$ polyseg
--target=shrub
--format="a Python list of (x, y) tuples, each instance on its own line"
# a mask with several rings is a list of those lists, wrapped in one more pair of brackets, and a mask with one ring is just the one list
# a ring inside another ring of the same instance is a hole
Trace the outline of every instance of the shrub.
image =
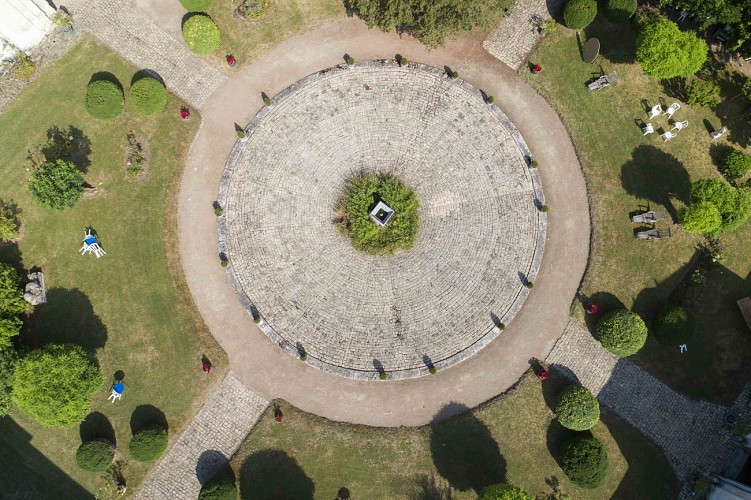
[(119, 86), (113, 82), (106, 80), (98, 80), (90, 83), (87, 87), (85, 98), (85, 108), (90, 115), (98, 119), (106, 120), (110, 120), (115, 118), (121, 114), (123, 107), (123, 93)]
[(31, 59), (27, 57), (23, 57), (18, 63), (15, 68), (14, 73), (17, 78), (21, 80), (28, 81), (32, 78), (36, 71), (37, 67), (35, 63)]
[(595, 19), (597, 12), (597, 4), (595, 0), (569, 0), (564, 7), (563, 16), (564, 25), (572, 29), (582, 29), (587, 27)]
[(272, 4), (270, 0), (241, 0), (240, 4), (237, 8), (237, 13), (241, 16), (247, 19), (255, 20), (263, 18), (271, 8)]
[(720, 88), (717, 82), (705, 80), (698, 78), (690, 78), (685, 85), (685, 93), (686, 103), (690, 105), (711, 106), (716, 105), (720, 100), (719, 94)]
[(349, 56), (346, 59), (346, 63), (349, 65), (353, 65), (355, 61), (353, 57)]
[(302, 361), (306, 361), (308, 356), (306, 355), (308, 354), (302, 353), (304, 354), (300, 354), (299, 359)]
[(0, 317), (19, 316), (29, 311), (29, 304), (23, 299), (24, 292), (21, 278), (13, 267), (9, 264), (0, 262)]
[(92, 440), (81, 443), (76, 453), (76, 462), (82, 469), (93, 472), (102, 472), (106, 470), (112, 462), (114, 457), (114, 452), (111, 446), (107, 443), (101, 440)]
[(661, 344), (671, 346), (677, 346), (686, 342), (692, 335), (694, 331), (694, 323), (685, 309), (678, 305), (667, 305), (658, 311), (653, 322), (653, 329), (655, 337)]
[(217, 206), (214, 210), (215, 215), (217, 216), (221, 216), (223, 213), (223, 212), (222, 208), (218, 207)]
[(532, 289), (534, 285), (533, 282), (529, 281), (528, 280), (525, 284), (525, 285), (528, 289)]
[(721, 171), (726, 178), (730, 180), (736, 180), (744, 177), (751, 168), (751, 155), (746, 154), (739, 150), (732, 150), (724, 159), (721, 166)]
[(436, 370), (435, 366), (431, 366), (428, 368), (429, 374), (431, 374), (432, 375), (437, 373), (437, 368)]
[(675, 23), (666, 18), (659, 16), (646, 22), (641, 28), (637, 39), (636, 58), (647, 74), (660, 78), (666, 79), (678, 76), (689, 76), (700, 70), (707, 58), (708, 48), (705, 42), (697, 37), (693, 31), (681, 31)]
[(609, 466), (607, 451), (602, 443), (594, 437), (582, 435), (575, 435), (562, 446), (559, 457), (560, 466), (571, 481), (577, 485), (586, 488), (594, 488), (601, 484), (605, 477)]
[(751, 214), (751, 191), (746, 187), (737, 189), (726, 182), (719, 179), (703, 179), (692, 183), (691, 197), (692, 203), (707, 202), (713, 204), (718, 210), (722, 218), (721, 229), (725, 231), (732, 231), (744, 224)]
[(246, 135), (244, 131), (242, 130), (238, 130), (236, 131), (238, 138), (243, 139)]
[(204, 12), (210, 7), (214, 0), (180, 0), (180, 1), (184, 8), (190, 12)]
[(220, 473), (202, 486), (198, 499), (201, 500), (237, 500), (238, 495), (236, 483), (234, 475), (231, 473)]
[(380, 380), (384, 380), (388, 379), (388, 374), (385, 372), (381, 371), (380, 373), (379, 371), (379, 376)]
[(253, 317), (253, 320), (255, 324), (259, 324), (261, 321), (261, 317), (257, 315)]
[(647, 328), (640, 316), (633, 312), (621, 309), (610, 312), (602, 317), (597, 326), (597, 336), (604, 348), (619, 357), (626, 357), (635, 354), (643, 347), (647, 337)]
[(0, 209), (0, 240), (12, 240), (18, 236), (18, 224), (15, 218), (12, 214), (6, 212)]
[(608, 18), (614, 22), (624, 22), (633, 16), (637, 8), (637, 0), (608, 0), (606, 12)]
[(15, 364), (17, 360), (17, 353), (13, 347), (8, 347), (4, 348), (0, 348), (0, 417), (9, 414), (12, 407), (12, 394), (14, 382), (14, 374)]
[(132, 457), (139, 462), (152, 462), (159, 458), (167, 447), (168, 441), (168, 434), (166, 429), (159, 425), (152, 425), (142, 429), (135, 434), (132, 438), (129, 445), (129, 450)]
[(79, 423), (84, 420), (88, 412), (91, 396), (102, 384), (103, 378), (99, 368), (80, 346), (71, 344), (50, 344), (27, 354), (16, 363), (14, 393), (13, 400), (20, 409), (46, 426), (59, 427), (68, 427)]
[(221, 261), (220, 262), (222, 267), (224, 268), (228, 267), (229, 263), (230, 262), (226, 259), (221, 259)]
[(492, 95), (487, 97), (486, 102), (489, 104), (493, 104), (494, 102), (494, 98)]
[(549, 211), (549, 207), (545, 204), (544, 204), (540, 206), (540, 211), (544, 213), (548, 212)]
[(271, 100), (268, 96), (264, 94), (262, 97), (263, 101), (266, 106), (270, 106), (271, 104)]
[(599, 420), (600, 416), (600, 410), (599, 403), (593, 394), (586, 388), (580, 385), (571, 385), (564, 388), (559, 395), (556, 404), (555, 410), (559, 423), (566, 428), (577, 431), (582, 431), (591, 429)]
[(194, 15), (184, 22), (182, 30), (185, 43), (192, 52), (202, 55), (212, 53), (219, 47), (221, 38), (219, 30), (213, 20), (207, 15), (201, 14), (199, 15)]
[(537, 168), (539, 165), (539, 163), (535, 160), (531, 160), (530, 165), (531, 168)]
[(83, 191), (84, 181), (83, 175), (72, 163), (61, 160), (51, 163), (45, 163), (33, 171), (29, 183), (29, 187), (32, 197), (37, 204), (45, 208), (60, 210), (74, 206), (80, 198)]
[(697, 234), (713, 234), (718, 231), (722, 223), (722, 218), (719, 211), (716, 206), (708, 202), (699, 202), (692, 205), (680, 213), (681, 224), (686, 232)]
[(137, 80), (132, 86), (130, 92), (134, 107), (142, 114), (146, 115), (150, 115), (161, 112), (164, 108), (167, 102), (167, 92), (163, 84), (155, 78), (151, 77), (147, 77)]
[(502, 483), (489, 486), (483, 489), (477, 500), (534, 500), (534, 498), (520, 488), (509, 484)]

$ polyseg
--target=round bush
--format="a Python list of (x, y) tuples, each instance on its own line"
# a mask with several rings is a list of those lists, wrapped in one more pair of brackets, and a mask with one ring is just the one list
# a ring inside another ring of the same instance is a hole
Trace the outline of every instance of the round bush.
[(746, 154), (739, 150), (734, 150), (724, 158), (721, 168), (723, 175), (730, 180), (736, 180), (744, 177), (749, 170), (751, 170), (751, 155)]
[(100, 440), (94, 440), (83, 442), (79, 447), (76, 453), (76, 462), (82, 469), (93, 472), (102, 472), (106, 470), (112, 462), (114, 457), (114, 451), (108, 443)]
[(132, 100), (135, 108), (141, 113), (145, 115), (151, 115), (162, 111), (167, 103), (167, 93), (163, 84), (157, 79), (151, 77), (148, 77), (137, 80), (132, 86), (130, 91)]
[(477, 500), (533, 500), (534, 498), (520, 488), (517, 487), (510, 484), (502, 483), (500, 484), (492, 485), (485, 488)]
[(574, 29), (582, 29), (588, 26), (595, 19), (597, 12), (597, 4), (595, 0), (569, 0), (564, 8), (563, 15), (564, 24), (569, 28)]
[(219, 47), (220, 41), (220, 34), (219, 30), (211, 18), (203, 14), (191, 16), (183, 25), (183, 36), (186, 44), (191, 51), (198, 54), (208, 54), (215, 51)]
[(586, 388), (580, 385), (571, 385), (564, 388), (559, 395), (556, 404), (555, 410), (559, 423), (566, 428), (577, 431), (582, 431), (591, 429), (599, 420), (600, 416), (600, 410), (599, 403), (593, 394)]
[(40, 167), (34, 170), (29, 181), (29, 189), (33, 199), (39, 205), (45, 208), (60, 210), (74, 206), (83, 194), (84, 180), (83, 175), (72, 163), (58, 160), (54, 163), (45, 163)]
[(129, 446), (130, 453), (133, 458), (140, 462), (152, 462), (160, 457), (166, 448), (168, 443), (168, 434), (166, 429), (159, 425), (153, 425), (144, 428), (136, 433), (131, 440)]
[(645, 344), (647, 336), (647, 328), (644, 322), (639, 315), (633, 312), (622, 309), (613, 311), (602, 317), (597, 326), (597, 336), (604, 348), (619, 357), (626, 357), (634, 354), (640, 350)]
[(220, 473), (202, 486), (198, 499), (201, 500), (237, 500), (238, 496), (236, 482), (233, 474), (229, 473)]
[(560, 466), (571, 481), (579, 486), (586, 488), (594, 488), (601, 484), (605, 477), (609, 466), (607, 451), (602, 443), (594, 437), (578, 435), (573, 437), (561, 447), (559, 458)]
[(119, 86), (112, 82), (107, 80), (98, 80), (90, 83), (87, 87), (85, 98), (85, 106), (88, 113), (95, 118), (105, 120), (109, 120), (113, 119), (121, 114), (123, 107), (123, 94)]
[(637, 8), (637, 0), (608, 0), (606, 14), (609, 19), (614, 22), (622, 22), (626, 21), (633, 16)]
[(668, 305), (659, 310), (655, 317), (653, 324), (654, 335), (661, 344), (671, 346), (677, 346), (686, 342), (694, 334), (694, 323), (691, 319), (688, 313), (683, 307), (676, 305)]
[(191, 12), (204, 12), (210, 7), (214, 0), (179, 0), (185, 9)]

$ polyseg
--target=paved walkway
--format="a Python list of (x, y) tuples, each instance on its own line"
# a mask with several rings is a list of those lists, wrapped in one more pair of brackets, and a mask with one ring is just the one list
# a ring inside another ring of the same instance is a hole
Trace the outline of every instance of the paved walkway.
[(150, 472), (136, 493), (135, 498), (142, 500), (185, 499), (197, 498), (202, 484), (209, 480), (228, 462), (267, 407), (270, 403), (249, 390), (230, 372), (207, 399), (203, 407), (160, 461)]
[(514, 69), (518, 69), (526, 60), (541, 38), (538, 29), (544, 20), (549, 19), (560, 11), (565, 2), (561, 0), (518, 0), (511, 14), (500, 22), (497, 28), (483, 44), (484, 48), (503, 63)]

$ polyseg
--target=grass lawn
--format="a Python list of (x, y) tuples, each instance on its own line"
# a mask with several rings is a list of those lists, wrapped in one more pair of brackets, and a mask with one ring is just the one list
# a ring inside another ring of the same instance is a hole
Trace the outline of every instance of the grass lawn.
[[(148, 467), (130, 459), (127, 449), (132, 429), (152, 419), (166, 418), (173, 438), (197, 408), (212, 379), (220, 378), (226, 361), (191, 306), (177, 263), (174, 196), (184, 159), (201, 119), (196, 113), (191, 121), (184, 122), (177, 116), (181, 102), (170, 94), (165, 112), (147, 118), (136, 113), (127, 95), (132, 76), (137, 70), (103, 46), (86, 39), (32, 83), (0, 118), (0, 199), (19, 205), (24, 237), (16, 244), (0, 245), (0, 259), (28, 268), (38, 267), (44, 270), (49, 304), (37, 306), (25, 324), (20, 340), (33, 348), (49, 342), (76, 342), (98, 357), (106, 382), (94, 397), (90, 425), (61, 430), (42, 427), (15, 409), (10, 417), (0, 419), (0, 498), (86, 498), (81, 486), (91, 494), (106, 494), (106, 476), (82, 471), (75, 465), (74, 452), (91, 426), (117, 441), (118, 457), (128, 461), (124, 474), (131, 492), (142, 479)], [(34, 205), (26, 188), (30, 173), (26, 152), (45, 141), (48, 128), (75, 126), (90, 140), (90, 163), (85, 174), (86, 182), (98, 188), (98, 195), (64, 211), (45, 210)], [(105, 71), (115, 75), (127, 92), (124, 114), (110, 122), (97, 121), (87, 115), (82, 102), (86, 85), (94, 73)], [(125, 175), (126, 133), (131, 130), (150, 144), (151, 162), (143, 182), (129, 182)], [(93, 226), (107, 255), (100, 259), (77, 252), (87, 225)], [(117, 370), (124, 371), (126, 390), (122, 399), (114, 405), (107, 402), (112, 378)], [(202, 372), (200, 358), (205, 353), (221, 372), (209, 378)]]
[(605, 482), (598, 489), (588, 490), (571, 485), (552, 456), (566, 431), (553, 418), (548, 405), (561, 387), (562, 380), (546, 382), (544, 395), (537, 379), (529, 373), (507, 394), (457, 418), (436, 425), (417, 428), (384, 429), (335, 423), (300, 411), (280, 402), (285, 416), (282, 424), (274, 420), (273, 409), (268, 409), (231, 463), (240, 485), (241, 498), (335, 498), (340, 488), (347, 488), (353, 498), (383, 499), (410, 498), (449, 498), (444, 496), (421, 494), (452, 489), (455, 499), (476, 498), (476, 491), (491, 483), (506, 480), (534, 494), (552, 491), (546, 482), (558, 480), (563, 491), (577, 499), (628, 498), (653, 499), (674, 498), (677, 494), (677, 483), (661, 453), (635, 430), (607, 415), (591, 432), (604, 442), (609, 454), (610, 468)]
[[(647, 116), (644, 106), (677, 101), (657, 79), (645, 75), (634, 61), (635, 33), (629, 24), (611, 24), (601, 14), (582, 37), (598, 37), (602, 44), (601, 56), (593, 66), (581, 62), (576, 33), (563, 27), (545, 39), (531, 61), (544, 67), (541, 74), (533, 75), (524, 68), (521, 73), (557, 109), (571, 134), (587, 178), (594, 229), (591, 262), (581, 289), (581, 302), (594, 300), (607, 309), (621, 304), (643, 315), (648, 322), (682, 279), (701, 239), (674, 227), (674, 237), (666, 241), (639, 241), (634, 238), (635, 225), (630, 224), (628, 215), (642, 206), (668, 211), (669, 217), (657, 227), (668, 227), (678, 210), (689, 202), (690, 183), (699, 179), (720, 177), (714, 162), (728, 146), (740, 147), (751, 153), (751, 125), (742, 115), (749, 105), (745, 98), (731, 99), (741, 92), (732, 75), (721, 74), (723, 102), (713, 109), (682, 104), (675, 117), (691, 123), (677, 138), (665, 144), (657, 134), (643, 137), (639, 125)], [(681, 355), (678, 348), (661, 347), (651, 338), (635, 359), (688, 396), (730, 403), (746, 382), (745, 368), (751, 360), (751, 337), (734, 301), (751, 293), (751, 283), (746, 279), (751, 269), (751, 253), (744, 250), (751, 237), (751, 223), (734, 232), (720, 236), (727, 249), (723, 264), (710, 274), (699, 305), (694, 310), (700, 333), (688, 343), (688, 352)], [(606, 73), (617, 71), (620, 81), (608, 88), (588, 93), (585, 85), (600, 68)], [(707, 131), (725, 124), (731, 131), (713, 144)], [(655, 129), (669, 129), (665, 115), (652, 120)], [(584, 316), (580, 302), (575, 303), (575, 315)]]

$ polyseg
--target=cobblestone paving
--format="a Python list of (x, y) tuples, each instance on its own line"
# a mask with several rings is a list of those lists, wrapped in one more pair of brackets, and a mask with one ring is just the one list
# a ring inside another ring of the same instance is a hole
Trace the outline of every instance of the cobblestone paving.
[(726, 407), (702, 401), (693, 401), (678, 393), (629, 360), (620, 360), (603, 349), (586, 328), (572, 320), (548, 357), (547, 362), (554, 369), (564, 373), (570, 379), (577, 380), (592, 391), (604, 406), (648, 437), (662, 449), (680, 481), (685, 481), (696, 473), (720, 471), (730, 448), (729, 440), (730, 434), (723, 426), (723, 418)]
[(564, 4), (564, 0), (517, 0), (516, 6), (508, 17), (504, 18), (483, 45), (488, 52), (513, 69), (518, 69), (526, 60), (541, 38), (538, 28), (543, 21), (558, 13)]
[(117, 52), (140, 69), (149, 69), (158, 73), (164, 81), (167, 87), (178, 95), (193, 107), (200, 108), (206, 99), (225, 79), (224, 75), (199, 56), (191, 53), (182, 40), (177, 40), (157, 26), (139, 11), (131, 6), (129, 0), (98, 0), (96, 1), (80, 1), (72, 10), (76, 26), (90, 33)]
[(270, 403), (245, 387), (233, 374), (229, 373), (222, 382), (207, 399), (203, 407), (169, 450), (148, 475), (134, 497), (142, 500), (171, 499), (197, 499), (202, 484), (214, 476), (230, 459)]
[[(277, 96), (249, 125), (249, 142), (238, 145), (229, 160), (219, 198), (225, 214), (220, 219), (220, 249), (229, 255), (230, 274), (248, 308), (257, 307), (265, 321), (261, 326), (272, 338), (294, 353), (299, 342), (312, 365), (354, 378), (377, 378), (376, 359), (395, 379), (427, 374), (425, 355), (440, 369), (471, 355), (498, 334), (492, 315), (508, 325), (529, 292), (522, 280), (535, 278), (543, 250), (545, 217), (534, 206), (543, 198), (536, 170), (526, 167), (527, 150), (521, 136), (498, 108), (484, 103), (479, 91), (460, 80), (451, 80), (436, 68), (375, 61), (325, 70), (302, 80)], [(394, 255), (377, 257), (358, 252), (333, 224), (334, 208), (348, 178), (358, 172), (390, 172), (414, 189), (420, 199), (420, 227), (414, 248)]]

